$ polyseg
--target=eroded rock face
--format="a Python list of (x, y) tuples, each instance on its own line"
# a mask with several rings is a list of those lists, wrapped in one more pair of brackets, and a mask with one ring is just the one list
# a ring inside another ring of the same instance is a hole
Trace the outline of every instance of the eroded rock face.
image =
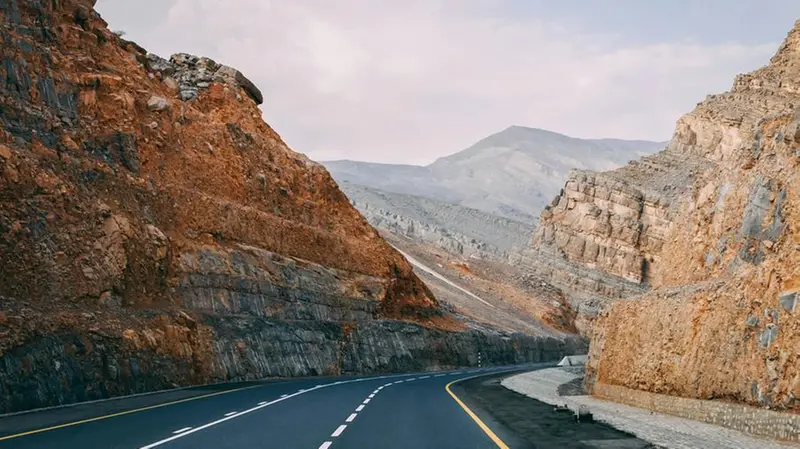
[(0, 413), (170, 387), (231, 379), (418, 369), (476, 363), (479, 350), (490, 363), (544, 359), (579, 349), (580, 342), (504, 335), (486, 330), (467, 331), (457, 318), (445, 312), (401, 255), (393, 250), (349, 203), (323, 167), (290, 150), (260, 116), (261, 93), (239, 72), (203, 58), (177, 54), (167, 62), (112, 34), (87, 0), (64, 0), (52, 2), (0, 2), (2, 44), (0, 58), (0, 332)]
[(592, 322), (604, 303), (644, 293), (660, 274), (664, 242), (671, 229), (679, 200), (691, 185), (692, 179), (712, 163), (701, 158), (682, 155), (673, 150), (667, 150), (630, 163), (626, 166), (610, 172), (573, 171), (562, 192), (544, 211), (530, 247), (522, 253), (517, 263), (548, 280), (568, 293), (583, 322), (583, 333), (589, 333)]
[[(794, 299), (800, 289), (800, 144), (797, 133), (800, 118), (800, 21), (767, 67), (737, 77), (731, 92), (707, 97), (694, 111), (680, 119), (667, 152), (690, 161), (701, 160), (701, 170), (680, 186), (658, 229), (658, 239), (639, 240), (637, 249), (645, 260), (654, 259), (652, 271), (637, 277), (627, 264), (597, 260), (597, 269), (636, 281), (649, 279), (650, 291), (629, 301), (617, 301), (609, 306), (595, 326), (588, 366), (588, 384), (600, 382), (653, 392), (708, 399), (723, 398), (778, 409), (800, 409), (800, 322)], [(567, 259), (585, 258), (585, 253), (565, 251)]]

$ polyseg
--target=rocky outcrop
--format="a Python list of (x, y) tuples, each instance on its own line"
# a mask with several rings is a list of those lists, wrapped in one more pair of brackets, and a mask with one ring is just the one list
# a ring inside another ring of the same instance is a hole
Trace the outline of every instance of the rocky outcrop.
[(674, 150), (668, 149), (654, 155), (645, 157), (612, 172), (594, 172), (574, 170), (561, 192), (544, 211), (530, 247), (523, 252), (516, 262), (567, 292), (586, 325), (582, 328), (587, 332), (603, 304), (613, 300), (629, 297), (644, 293), (660, 272), (663, 246), (677, 212), (680, 198), (691, 185), (694, 178), (711, 164), (702, 158), (683, 155)]
[(0, 69), (0, 357), (0, 413), (176, 386), (269, 376), (333, 374), (432, 368), (476, 363), (478, 351), (488, 364), (547, 359), (580, 349), (578, 341), (503, 334), (486, 329), (468, 330), (460, 318), (445, 311), (403, 258), (386, 243), (346, 199), (323, 167), (292, 151), (260, 117), (261, 93), (240, 73), (208, 59), (181, 54), (164, 61), (110, 32), (87, 0), (0, 2), (2, 50)]
[[(682, 160), (679, 176), (672, 178), (668, 204), (638, 188), (642, 195), (625, 204), (640, 204), (638, 215), (616, 201), (599, 211), (617, 222), (603, 240), (596, 237), (597, 222), (580, 212), (580, 204), (588, 195), (565, 193), (566, 206), (551, 211), (553, 225), (540, 231), (539, 245), (551, 243), (561, 250), (562, 258), (647, 288), (647, 293), (628, 300), (609, 303), (594, 327), (587, 378), (588, 387), (600, 383), (656, 393), (706, 399), (724, 399), (780, 410), (800, 410), (800, 322), (795, 299), (800, 288), (800, 135), (796, 132), (800, 125), (800, 25), (799, 21), (768, 65), (752, 73), (738, 76), (730, 93), (708, 96), (694, 111), (681, 118), (667, 150), (656, 157)], [(631, 185), (641, 185), (629, 166), (611, 175)], [(651, 191), (661, 188), (661, 176), (638, 175)], [(618, 256), (602, 257), (611, 245), (618, 247)], [(578, 217), (570, 214), (570, 199), (574, 205)], [(635, 269), (641, 259), (643, 270)]]

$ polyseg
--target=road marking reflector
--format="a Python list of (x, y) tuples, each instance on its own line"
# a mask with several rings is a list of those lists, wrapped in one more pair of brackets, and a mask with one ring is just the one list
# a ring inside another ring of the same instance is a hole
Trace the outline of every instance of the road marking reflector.
[(192, 427), (186, 427), (181, 429), (180, 429), (173, 432), (173, 434), (178, 434), (192, 429)]
[(357, 417), (357, 413), (352, 413), (346, 420), (346, 422), (351, 422)]
[(345, 429), (346, 429), (347, 425), (341, 425), (330, 435), (333, 437), (337, 437), (342, 434)]

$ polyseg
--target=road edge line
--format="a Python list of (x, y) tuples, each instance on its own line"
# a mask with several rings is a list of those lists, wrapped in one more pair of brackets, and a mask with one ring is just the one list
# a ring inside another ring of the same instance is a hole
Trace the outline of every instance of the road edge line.
[(463, 381), (480, 377), (483, 377), (490, 374), (497, 374), (492, 372), (463, 378), (452, 381), (444, 387), (447, 392), (473, 420), (490, 439), (501, 449), (510, 449), (482, 420), (459, 398), (453, 393), (450, 387), (454, 384)]

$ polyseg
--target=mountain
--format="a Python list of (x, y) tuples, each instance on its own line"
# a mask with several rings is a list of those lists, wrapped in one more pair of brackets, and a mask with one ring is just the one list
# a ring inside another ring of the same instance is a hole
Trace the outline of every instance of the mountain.
[(658, 151), (665, 146), (665, 142), (631, 141), (612, 139), (579, 139), (544, 130), (517, 126), (512, 126), (478, 142), (465, 150), (439, 159), (427, 166), (379, 164), (343, 160), (322, 162), (338, 182), (347, 182), (384, 191), (419, 196), (452, 203), (518, 221), (534, 223), (539, 213), (562, 186), (572, 168), (606, 170), (618, 167), (633, 159)]
[[(1, 66), (0, 82), (0, 413), (191, 385), (279, 376), (302, 376), (426, 370), (479, 364), (505, 364), (549, 360), (586, 349), (581, 339), (562, 333), (498, 331), (477, 315), (467, 317), (454, 313), (417, 277), (407, 259), (386, 242), (351, 204), (322, 166), (289, 149), (276, 132), (260, 118), (261, 91), (240, 72), (207, 58), (179, 53), (166, 60), (111, 32), (94, 9), (95, 0), (0, 2)], [(553, 313), (570, 308), (559, 302)]]
[(539, 129), (513, 126), (478, 142), (467, 149), (424, 166), (381, 164), (342, 160), (322, 162), (357, 208), (375, 226), (431, 244), (455, 255), (487, 257), (504, 260), (512, 253), (524, 246), (541, 210), (559, 191), (572, 168), (595, 169), (609, 169), (619, 167), (628, 161), (661, 149), (665, 143), (608, 139), (578, 139)]

